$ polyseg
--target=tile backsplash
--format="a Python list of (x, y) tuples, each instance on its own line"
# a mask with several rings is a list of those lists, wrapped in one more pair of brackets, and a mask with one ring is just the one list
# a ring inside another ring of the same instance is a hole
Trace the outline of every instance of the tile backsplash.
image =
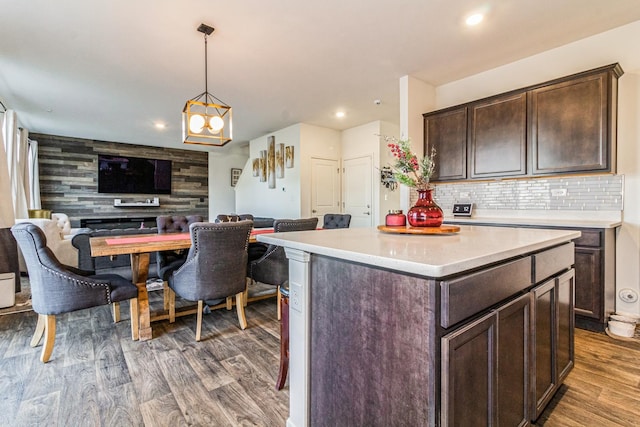
[[(623, 197), (624, 175), (594, 175), (586, 176), (540, 178), (525, 180), (503, 180), (476, 182), (450, 183), (435, 184), (434, 198), (440, 207), (446, 212), (451, 211), (454, 203), (463, 202), (473, 202), (476, 209), (512, 210), (558, 210), (589, 211), (621, 211), (623, 207)], [(411, 205), (416, 202), (417, 193), (412, 190), (411, 199)]]

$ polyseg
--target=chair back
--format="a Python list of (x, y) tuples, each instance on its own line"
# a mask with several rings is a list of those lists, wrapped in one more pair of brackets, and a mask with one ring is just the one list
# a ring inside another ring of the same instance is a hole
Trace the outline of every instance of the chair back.
[[(108, 284), (88, 279), (67, 268), (61, 264), (47, 245), (46, 238), (43, 231), (36, 225), (27, 222), (14, 225), (11, 230), (23, 254), (28, 271), (31, 289), (33, 310), (40, 314), (58, 314), (110, 303)], [(93, 292), (89, 295), (85, 295), (84, 288), (91, 288)]]
[(351, 218), (351, 214), (325, 214), (323, 220), (323, 229), (349, 228)]
[(274, 232), (285, 232), (298, 231), (315, 230), (318, 222), (318, 218), (314, 217), (309, 218), (299, 219), (291, 220), (293, 219), (278, 219), (274, 221)]
[(159, 234), (166, 233), (184, 233), (189, 232), (189, 227), (192, 223), (204, 221), (202, 215), (178, 215), (172, 216), (166, 215), (164, 216), (159, 216), (155, 219)]
[(243, 291), (246, 283), (247, 249), (250, 235), (253, 225), (252, 221), (239, 221), (237, 222), (211, 223), (198, 222), (191, 224), (190, 229), (192, 244), (185, 263), (168, 277), (169, 286), (185, 299), (193, 301), (218, 299), (234, 295)]
[[(288, 281), (289, 269), (289, 265), (284, 248), (280, 246), (270, 244), (262, 257), (250, 263), (248, 274), (254, 280), (275, 286), (281, 285)], [(274, 221), (274, 232), (289, 232), (298, 231), (315, 230), (319, 219), (313, 216), (312, 218), (298, 219), (294, 220), (290, 219), (279, 219)]]

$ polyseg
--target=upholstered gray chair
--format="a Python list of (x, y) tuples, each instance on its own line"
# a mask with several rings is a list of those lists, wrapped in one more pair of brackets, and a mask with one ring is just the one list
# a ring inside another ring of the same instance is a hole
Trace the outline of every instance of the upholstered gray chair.
[(325, 214), (323, 220), (323, 229), (349, 228), (351, 218), (351, 214)]
[(132, 334), (133, 339), (137, 336), (138, 320), (137, 287), (131, 282), (116, 274), (103, 274), (95, 275), (93, 271), (87, 271), (61, 264), (50, 249), (46, 245), (46, 237), (39, 227), (30, 223), (20, 223), (13, 226), (11, 230), (23, 254), (28, 271), (31, 289), (33, 310), (38, 314), (38, 322), (31, 343), (32, 347), (38, 346), (44, 333), (44, 344), (40, 360), (45, 363), (49, 361), (54, 345), (56, 329), (56, 315), (102, 305), (128, 300), (130, 301)]
[[(170, 216), (166, 216), (157, 216), (156, 221), (158, 230), (158, 234), (169, 233), (184, 233), (189, 232), (189, 226), (194, 223), (203, 221), (202, 215), (178, 215)], [(166, 281), (168, 273), (174, 270), (184, 263), (187, 256), (187, 252), (182, 250), (176, 251), (161, 251), (157, 253), (157, 269), (159, 278)]]
[[(289, 271), (289, 264), (283, 247), (275, 245), (268, 245), (268, 248), (261, 258), (255, 260), (250, 262), (247, 270), (247, 275), (251, 280), (251, 284), (248, 285), (245, 299), (249, 302), (270, 297), (279, 296), (279, 287), (288, 285)], [(287, 232), (296, 231), (315, 230), (317, 225), (318, 219), (315, 217), (310, 218), (293, 220), (289, 219), (279, 219), (274, 221), (274, 232)], [(266, 294), (261, 293), (252, 298), (250, 286), (254, 286), (254, 282), (258, 282), (275, 287), (274, 292)], [(281, 316), (280, 304), (278, 304), (278, 320)]]
[(175, 309), (175, 298), (176, 294), (189, 301), (198, 301), (196, 333), (196, 341), (200, 341), (201, 335), (204, 300), (224, 300), (232, 296), (236, 296), (236, 308), (241, 329), (246, 329), (246, 319), (244, 313), (244, 292), (246, 285), (247, 247), (253, 224), (251, 220), (238, 222), (212, 223), (197, 222), (190, 225), (190, 229), (192, 244), (187, 257), (183, 265), (169, 273), (167, 278), (169, 289), (169, 319), (170, 323), (174, 322), (176, 314)]

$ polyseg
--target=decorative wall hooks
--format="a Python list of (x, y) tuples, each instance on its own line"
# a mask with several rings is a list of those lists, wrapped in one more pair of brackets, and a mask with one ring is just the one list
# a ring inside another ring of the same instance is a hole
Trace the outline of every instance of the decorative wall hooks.
[(388, 166), (384, 166), (380, 171), (381, 179), (381, 184), (392, 191), (396, 190), (398, 183), (394, 177), (392, 169)]

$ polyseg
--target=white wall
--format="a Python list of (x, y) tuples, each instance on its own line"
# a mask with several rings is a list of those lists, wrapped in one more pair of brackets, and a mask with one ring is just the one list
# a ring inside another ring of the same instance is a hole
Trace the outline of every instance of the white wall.
[[(436, 91), (437, 109), (443, 108), (579, 72), (618, 62), (626, 73), (619, 79), (618, 162), (618, 173), (625, 176), (623, 224), (619, 231), (616, 245), (617, 263), (616, 273), (617, 289), (630, 288), (640, 293), (640, 269), (638, 265), (640, 258), (640, 204), (638, 195), (640, 152), (637, 147), (640, 139), (640, 52), (638, 41), (640, 37), (640, 20), (630, 24), (482, 73), (438, 87)], [(618, 298), (616, 310), (640, 314), (640, 303), (626, 304)]]
[(241, 151), (230, 153), (220, 154), (216, 152), (209, 152), (208, 158), (209, 164), (208, 174), (209, 220), (213, 221), (219, 213), (235, 213), (235, 189), (231, 185), (231, 168), (243, 168), (243, 174), (251, 173), (251, 170), (244, 167), (247, 159), (247, 150)]
[[(249, 213), (255, 216), (279, 218), (300, 218), (300, 160), (301, 156), (300, 141), (300, 123), (260, 137), (250, 141), (249, 152), (249, 158), (242, 175), (236, 186), (235, 211), (239, 213)], [(260, 182), (259, 177), (252, 177), (251, 159), (259, 158), (260, 151), (267, 149), (267, 136), (274, 136), (276, 144), (283, 143), (287, 146), (294, 146), (294, 168), (285, 168), (284, 178), (276, 178), (276, 188), (272, 189), (268, 188), (268, 182)]]
[[(333, 159), (340, 160), (340, 131), (300, 123), (250, 141), (249, 156), (245, 170), (236, 186), (235, 211), (239, 213), (250, 213), (256, 216), (279, 218), (302, 218), (311, 216), (310, 185), (311, 181), (310, 168), (311, 158)], [(269, 189), (267, 182), (260, 182), (258, 177), (252, 177), (251, 159), (259, 157), (259, 151), (267, 149), (267, 136), (275, 136), (275, 142), (294, 147), (294, 168), (285, 168), (285, 178), (276, 178), (276, 189)]]

